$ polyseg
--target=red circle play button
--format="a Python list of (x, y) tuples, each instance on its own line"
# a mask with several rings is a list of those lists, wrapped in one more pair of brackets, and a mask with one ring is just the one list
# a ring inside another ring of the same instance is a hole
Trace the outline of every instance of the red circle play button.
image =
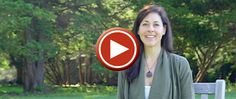
[(138, 42), (135, 36), (132, 32), (122, 28), (112, 28), (108, 30), (107, 30), (103, 33), (101, 35), (98, 39), (97, 43), (96, 44), (96, 54), (98, 59), (102, 65), (111, 70), (117, 71), (124, 70), (128, 68), (133, 64), (137, 57), (139, 52), (139, 47)]

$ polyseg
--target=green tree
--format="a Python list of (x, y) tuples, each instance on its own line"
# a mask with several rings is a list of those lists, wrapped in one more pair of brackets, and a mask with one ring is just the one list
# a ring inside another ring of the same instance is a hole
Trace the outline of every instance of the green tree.
[[(17, 60), (17, 62), (21, 63), (23, 83), (24, 91), (27, 92), (35, 92), (38, 88), (39, 90), (43, 87), (44, 73), (44, 67), (45, 55), (49, 53), (45, 51), (50, 50), (51, 46), (49, 42), (52, 31), (53, 26), (52, 24), (55, 19), (55, 15), (49, 11), (34, 6), (21, 0), (7, 0), (9, 1), (0, 0), (1, 12), (0, 11), (1, 17), (0, 16), (1, 22), (0, 26), (1, 26), (0, 32), (1, 36), (1, 49), (10, 55), (11, 59)], [(17, 68), (20, 66), (16, 66)]]

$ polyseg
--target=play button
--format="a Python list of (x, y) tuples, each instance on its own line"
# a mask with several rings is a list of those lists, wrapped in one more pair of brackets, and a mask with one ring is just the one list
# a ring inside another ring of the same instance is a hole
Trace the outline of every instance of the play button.
[(107, 30), (101, 34), (101, 35), (98, 39), (96, 45), (96, 55), (101, 64), (105, 67), (111, 70), (119, 71), (120, 70), (124, 70), (128, 68), (133, 64), (137, 57), (139, 52), (139, 45), (137, 44), (137, 40), (134, 34), (131, 32), (125, 29), (121, 28), (112, 28), (108, 30)]
[(110, 59), (128, 50), (128, 48), (124, 46), (123, 46), (116, 42), (112, 40), (110, 40)]

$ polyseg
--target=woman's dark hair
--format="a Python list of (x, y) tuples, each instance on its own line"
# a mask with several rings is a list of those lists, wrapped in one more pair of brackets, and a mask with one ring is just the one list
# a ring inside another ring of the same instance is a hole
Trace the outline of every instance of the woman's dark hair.
[(139, 55), (137, 59), (134, 63), (132, 67), (127, 70), (126, 71), (126, 76), (129, 82), (130, 82), (138, 76), (140, 71), (142, 55), (144, 51), (144, 47), (143, 43), (140, 38), (138, 34), (139, 28), (140, 25), (143, 19), (150, 13), (155, 13), (159, 14), (162, 20), (164, 26), (166, 26), (166, 32), (163, 36), (161, 40), (161, 47), (165, 49), (166, 51), (171, 52), (172, 52), (173, 48), (172, 39), (172, 34), (171, 25), (166, 12), (163, 7), (162, 7), (159, 5), (148, 5), (146, 6), (140, 10), (138, 14), (134, 23), (132, 31), (135, 35), (139, 42), (140, 46), (140, 51)]

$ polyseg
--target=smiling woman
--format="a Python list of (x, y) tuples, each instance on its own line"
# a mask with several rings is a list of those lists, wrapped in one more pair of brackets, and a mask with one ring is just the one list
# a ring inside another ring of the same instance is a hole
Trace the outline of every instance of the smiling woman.
[(183, 57), (172, 53), (172, 32), (170, 23), (164, 8), (159, 5), (148, 5), (141, 9), (134, 23), (133, 32), (139, 41), (140, 47), (140, 53), (138, 58), (135, 62), (133, 66), (127, 70), (119, 72), (118, 81), (118, 99), (157, 99), (155, 98), (162, 99), (194, 99), (194, 95), (192, 85), (192, 73), (188, 61)]
[(157, 46), (161, 47), (160, 43), (163, 35), (164, 35), (166, 30), (166, 25), (165, 27), (162, 23), (162, 20), (159, 14), (155, 13), (151, 13), (149, 14), (144, 18), (139, 27), (139, 31), (138, 34), (139, 34), (141, 39), (144, 44), (144, 46), (148, 47), (149, 45), (149, 47), (153, 46)]

